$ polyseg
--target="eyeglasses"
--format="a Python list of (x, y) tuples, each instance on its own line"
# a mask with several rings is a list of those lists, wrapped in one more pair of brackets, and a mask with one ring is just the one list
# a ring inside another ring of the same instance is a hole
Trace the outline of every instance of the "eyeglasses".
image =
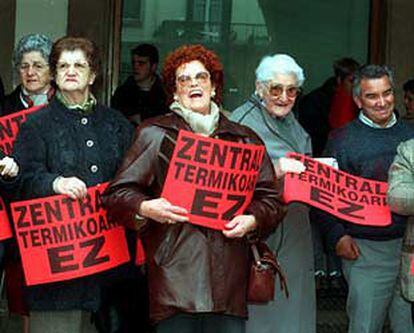
[(71, 64), (64, 62), (59, 62), (61, 63), (57, 63), (56, 70), (59, 71), (64, 71), (68, 70), (72, 65), (76, 71), (84, 71), (88, 69), (89, 68), (89, 64), (86, 62), (76, 62), (72, 64)]
[(178, 76), (176, 80), (177, 80), (178, 84), (183, 87), (187, 87), (190, 86), (194, 79), (196, 80), (198, 84), (202, 85), (207, 83), (208, 82), (210, 78), (210, 74), (207, 72), (199, 72), (194, 76), (186, 75), (182, 75)]
[(31, 67), (33, 71), (37, 72), (41, 72), (45, 71), (49, 67), (47, 63), (34, 62), (33, 64), (27, 63), (21, 63), (19, 66), (19, 70), (22, 72), (28, 72)]
[(298, 95), (300, 90), (299, 88), (294, 86), (286, 87), (282, 85), (278, 84), (273, 84), (269, 83), (271, 84), (267, 84), (267, 87), (270, 95), (274, 97), (280, 97), (283, 93), (285, 91), (287, 97), (290, 98), (294, 98)]

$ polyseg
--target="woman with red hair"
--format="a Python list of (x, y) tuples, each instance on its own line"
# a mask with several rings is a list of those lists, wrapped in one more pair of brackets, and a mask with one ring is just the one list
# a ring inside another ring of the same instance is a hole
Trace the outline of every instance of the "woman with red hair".
[(283, 217), (284, 210), (274, 183), (275, 175), (269, 159), (266, 155), (261, 166), (251, 202), (243, 213), (234, 217), (227, 222), (223, 231), (192, 224), (185, 208), (173, 204), (165, 198), (160, 197), (180, 129), (190, 131), (201, 136), (242, 143), (263, 144), (252, 131), (228, 120), (219, 112), (223, 83), (223, 69), (216, 54), (200, 45), (190, 45), (178, 48), (167, 57), (163, 71), (163, 77), (170, 109), (172, 113), (148, 120), (138, 128), (134, 142), (114, 180), (107, 189), (104, 201), (110, 215), (138, 232), (142, 240), (147, 257), (150, 304), (150, 318), (156, 325), (157, 333), (191, 332), (220, 333), (244, 332), (247, 313), (246, 295), (247, 287), (249, 244), (246, 236), (251, 235), (261, 238), (272, 232)]

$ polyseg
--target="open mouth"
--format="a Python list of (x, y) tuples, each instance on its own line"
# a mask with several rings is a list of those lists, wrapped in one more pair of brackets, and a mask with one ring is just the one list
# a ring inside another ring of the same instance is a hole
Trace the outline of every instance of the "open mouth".
[(204, 93), (200, 90), (194, 90), (190, 92), (189, 95), (190, 98), (201, 98), (203, 94)]

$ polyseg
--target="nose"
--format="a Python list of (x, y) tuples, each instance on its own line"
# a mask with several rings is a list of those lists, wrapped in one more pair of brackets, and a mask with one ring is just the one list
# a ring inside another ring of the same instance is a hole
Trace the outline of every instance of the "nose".
[(67, 73), (70, 75), (74, 75), (75, 73), (75, 69), (74, 65), (69, 65)]
[(27, 75), (31, 76), (32, 75), (35, 73), (34, 68), (34, 67), (30, 65), (27, 70)]
[(279, 97), (280, 100), (283, 101), (287, 101), (288, 99), (286, 89), (283, 89), (283, 90), (280, 96)]
[(385, 106), (386, 102), (384, 97), (382, 96), (380, 96), (378, 101), (378, 105), (381, 106)]
[(196, 78), (194, 77), (190, 77), (190, 81), (191, 79), (190, 84), (191, 86), (195, 86), (198, 85), (198, 82)]

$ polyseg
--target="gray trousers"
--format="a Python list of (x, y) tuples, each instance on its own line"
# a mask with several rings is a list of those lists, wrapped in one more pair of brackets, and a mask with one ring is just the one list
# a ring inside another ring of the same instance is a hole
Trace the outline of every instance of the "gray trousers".
[(393, 333), (414, 333), (411, 315), (410, 303), (403, 299), (401, 293), (399, 279), (399, 271), (402, 239), (386, 241), (373, 241), (362, 239), (354, 239), (360, 249), (360, 256), (356, 261), (347, 260), (343, 260), (343, 272), (349, 286), (349, 290), (347, 302), (347, 311), (349, 318), (349, 333), (381, 333), (387, 312), (389, 316)]
[(97, 331), (91, 321), (91, 314), (88, 312), (77, 310), (73, 310), (71, 311), (34, 311), (30, 312), (30, 321), (29, 325), (30, 329), (30, 333), (96, 333)]

